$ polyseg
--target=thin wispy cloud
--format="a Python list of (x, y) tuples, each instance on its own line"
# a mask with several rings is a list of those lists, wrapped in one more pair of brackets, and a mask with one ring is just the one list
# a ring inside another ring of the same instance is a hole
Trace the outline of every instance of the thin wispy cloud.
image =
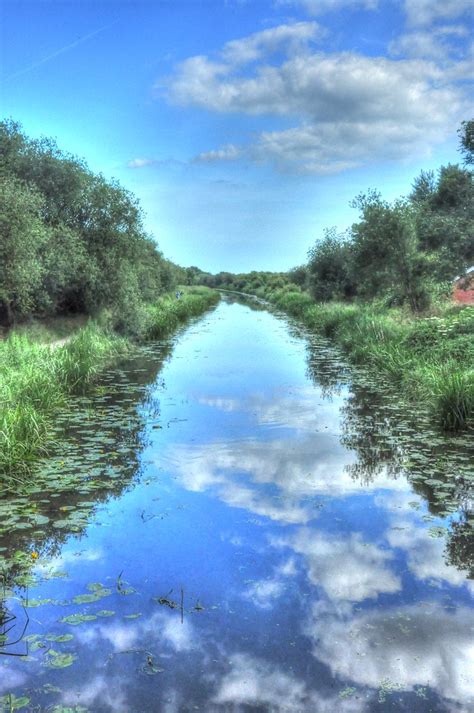
[(118, 20), (115, 21), (99, 28), (81, 37), (69, 44), (60, 48), (52, 53), (25, 67), (3, 78), (0, 78), (0, 83), (4, 83), (17, 78), (30, 72), (77, 47), (101, 33), (116, 24)]

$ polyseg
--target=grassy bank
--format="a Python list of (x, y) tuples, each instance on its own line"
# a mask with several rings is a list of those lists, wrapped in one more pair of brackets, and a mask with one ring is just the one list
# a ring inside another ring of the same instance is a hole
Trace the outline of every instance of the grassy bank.
[(92, 321), (77, 333), (63, 346), (55, 347), (36, 340), (25, 332), (18, 334), (14, 333), (0, 343), (0, 369), (2, 378), (0, 384), (0, 471), (6, 471), (11, 479), (28, 471), (35, 459), (46, 453), (54, 411), (62, 404), (69, 393), (82, 389), (93, 380), (103, 366), (126, 348), (126, 340), (107, 332)]
[[(107, 326), (109, 319), (104, 315), (97, 321), (91, 321), (79, 330), (74, 332), (64, 344), (48, 344), (50, 333), (34, 324), (30, 330), (24, 328), (13, 332), (0, 343), (0, 476), (13, 480), (24, 477), (38, 458), (46, 454), (51, 443), (51, 428), (55, 412), (70, 394), (85, 389), (106, 365), (131, 348), (132, 343), (128, 337), (118, 335)], [(142, 334), (142, 339), (154, 339), (169, 334), (182, 322), (203, 312), (219, 300), (219, 294), (206, 288), (185, 288), (179, 301), (174, 295), (162, 296), (155, 304), (144, 307), (145, 319), (141, 314)]]
[(180, 287), (181, 298), (177, 300), (175, 294), (166, 295), (162, 297), (155, 303), (146, 307), (144, 325), (142, 334), (145, 339), (157, 339), (172, 333), (181, 323), (193, 316), (197, 316), (219, 302), (220, 297), (218, 292), (205, 287)]
[(474, 427), (474, 309), (446, 303), (430, 316), (414, 316), (406, 310), (361, 303), (315, 303), (308, 293), (288, 288), (281, 290), (256, 290), (257, 295), (265, 298), (284, 311), (299, 319), (311, 329), (333, 339), (342, 346), (354, 362), (366, 364), (376, 372), (396, 383), (402, 395), (412, 402), (427, 404), (439, 425), (446, 431), (456, 431)]

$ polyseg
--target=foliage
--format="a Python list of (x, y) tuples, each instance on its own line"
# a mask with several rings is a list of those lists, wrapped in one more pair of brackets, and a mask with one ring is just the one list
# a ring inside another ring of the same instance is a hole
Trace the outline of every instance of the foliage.
[(34, 341), (25, 334), (13, 333), (0, 344), (0, 471), (28, 470), (31, 463), (46, 451), (52, 424), (51, 417), (69, 392), (82, 388), (93, 379), (103, 364), (122, 351), (126, 345), (124, 341), (100, 328), (95, 323), (91, 323), (63, 346), (56, 347)]
[(380, 295), (390, 295), (392, 302), (402, 304), (407, 302), (413, 311), (419, 311), (428, 305), (429, 300), (427, 260), (419, 248), (414, 209), (406, 201), (396, 201), (392, 206), (378, 197), (367, 199), (363, 195), (354, 202), (361, 210), (361, 221), (353, 226), (351, 249), (352, 260), (350, 268), (360, 296), (371, 299)]
[(52, 139), (32, 140), (26, 137), (18, 124), (12, 121), (0, 122), (0, 229), (2, 237), (0, 248), (0, 323), (7, 325), (33, 314), (40, 316), (73, 313), (96, 314), (106, 307), (110, 311), (119, 330), (126, 331), (134, 322), (134, 313), (140, 314), (142, 304), (155, 301), (159, 295), (174, 288), (185, 276), (184, 270), (163, 258), (155, 243), (144, 231), (142, 211), (136, 199), (116, 182), (92, 173), (83, 161), (60, 150)]
[(474, 164), (474, 119), (467, 121), (463, 121), (459, 130), (458, 133), (460, 137), (460, 150), (464, 157), (464, 161), (465, 165)]
[(309, 286), (311, 293), (316, 300), (324, 300), (349, 298), (355, 295), (355, 285), (352, 276), (351, 264), (352, 260), (352, 247), (346, 235), (342, 234), (337, 234), (335, 228), (325, 231), (324, 238), (313, 247), (309, 252), (308, 272), (309, 276)]

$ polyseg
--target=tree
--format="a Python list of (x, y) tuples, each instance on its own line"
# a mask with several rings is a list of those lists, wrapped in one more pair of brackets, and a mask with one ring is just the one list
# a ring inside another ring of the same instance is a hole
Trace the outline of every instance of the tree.
[(288, 279), (293, 283), (304, 289), (307, 285), (308, 275), (308, 271), (306, 265), (301, 265), (291, 269), (288, 273)]
[(318, 300), (325, 300), (349, 298), (355, 295), (356, 287), (351, 273), (352, 253), (352, 245), (346, 234), (337, 234), (336, 229), (333, 228), (325, 231), (323, 239), (315, 244), (308, 254), (309, 258), (308, 266), (309, 282), (309, 289), (314, 298)]
[(41, 261), (41, 251), (48, 241), (49, 237), (48, 231), (41, 219), (42, 200), (40, 195), (14, 178), (7, 176), (0, 183), (0, 321), (8, 326), (16, 319), (26, 316), (34, 307), (36, 293), (40, 287), (44, 271)]
[(419, 176), (414, 181), (412, 185), (412, 191), (409, 197), (412, 202), (417, 203), (422, 203), (430, 199), (436, 191), (436, 181), (434, 171), (424, 171), (422, 170)]
[(140, 312), (143, 302), (154, 300), (162, 291), (173, 289), (178, 281), (185, 282), (185, 271), (163, 258), (156, 244), (145, 232), (141, 208), (136, 198), (117, 182), (92, 173), (83, 161), (60, 150), (54, 141), (49, 139), (32, 140), (25, 136), (19, 124), (4, 120), (0, 125), (0, 173), (4, 183), (2, 187), (2, 230), (0, 286), (1, 311), (4, 322), (33, 313), (54, 314), (64, 311), (94, 313), (105, 307), (117, 316), (117, 324), (125, 314), (129, 323), (133, 323), (133, 311)]
[(420, 248), (416, 228), (415, 211), (407, 202), (400, 200), (391, 205), (383, 200), (376, 194), (360, 196), (355, 202), (361, 209), (361, 221), (352, 226), (353, 263), (354, 273), (357, 277), (358, 294), (371, 298), (384, 295), (402, 303), (407, 301), (416, 312), (426, 306), (429, 297), (426, 283), (427, 271), (427, 262)]
[(464, 165), (470, 165), (474, 164), (474, 119), (462, 122), (461, 127), (458, 132), (460, 139), (460, 150), (464, 157)]
[(438, 280), (451, 280), (454, 276), (463, 272), (474, 260), (474, 192), (471, 172), (456, 165), (447, 165), (439, 170), (437, 179), (430, 191), (426, 191), (424, 196), (411, 194), (411, 199), (416, 209), (416, 226), (421, 249), (430, 255), (432, 276)]

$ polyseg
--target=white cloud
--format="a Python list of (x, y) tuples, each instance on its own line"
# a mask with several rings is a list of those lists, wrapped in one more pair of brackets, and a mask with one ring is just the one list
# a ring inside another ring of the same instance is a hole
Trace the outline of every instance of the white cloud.
[(207, 709), (211, 711), (224, 709), (238, 712), (249, 706), (275, 713), (299, 713), (303, 711), (317, 711), (317, 713), (361, 713), (366, 709), (365, 702), (358, 700), (342, 699), (335, 695), (325, 697), (320, 693), (310, 689), (304, 681), (271, 663), (247, 654), (239, 653), (231, 656), (231, 669), (223, 676), (216, 693)]
[(293, 429), (299, 433), (314, 433), (326, 429), (325, 437), (329, 433), (339, 435), (342, 431), (340, 409), (335, 408), (334, 402), (324, 399), (319, 390), (307, 387), (297, 389), (292, 387), (290, 391), (283, 389), (273, 392), (270, 396), (261, 394), (252, 394), (244, 400), (240, 399), (228, 399), (219, 397), (199, 396), (198, 402), (227, 413), (242, 411), (248, 412), (249, 416), (256, 418), (259, 425), (272, 426), (279, 426)]
[(186, 162), (174, 159), (165, 159), (143, 158), (137, 158), (131, 160), (127, 162), (126, 167), (133, 169), (137, 169), (144, 168), (149, 166), (172, 167), (176, 167), (185, 166)]
[(221, 53), (224, 60), (234, 66), (255, 61), (281, 51), (288, 55), (294, 54), (306, 46), (308, 42), (324, 37), (327, 32), (315, 22), (297, 22), (292, 24), (282, 25), (255, 33), (247, 37), (229, 42), (225, 45)]
[(85, 562), (97, 562), (103, 559), (104, 555), (102, 549), (89, 549), (91, 550), (80, 551), (66, 550), (56, 557), (54, 557), (47, 561), (41, 562), (36, 568), (39, 573), (43, 572), (50, 575), (54, 572), (62, 571), (76, 565), (83, 566)]
[(9, 692), (16, 688), (25, 684), (26, 680), (25, 674), (14, 669), (2, 667), (2, 676), (0, 682), (0, 694)]
[[(253, 440), (214, 442), (206, 445), (174, 447), (169, 456), (182, 486), (193, 492), (210, 491), (229, 506), (238, 507), (281, 523), (304, 524), (317, 517), (318, 512), (308, 498), (321, 496), (342, 497), (386, 488), (397, 491), (410, 490), (405, 478), (392, 479), (382, 470), (377, 478), (367, 485), (351, 476), (350, 468), (356, 461), (355, 454), (341, 447), (338, 437), (325, 432), (313, 433), (299, 440), (296, 449), (294, 441), (282, 438), (264, 441)], [(268, 491), (268, 484), (278, 488), (278, 498)]]
[[(203, 55), (189, 58), (177, 66), (174, 74), (164, 85), (169, 102), (184, 106), (193, 106), (217, 113), (238, 113), (271, 117), (285, 117), (295, 125), (285, 130), (273, 128), (264, 131), (247, 147), (224, 146), (201, 154), (199, 160), (228, 160), (245, 156), (248, 160), (273, 163), (278, 169), (306, 173), (327, 173), (341, 171), (375, 159), (400, 159), (425, 152), (452, 132), (467, 106), (463, 90), (454, 84), (456, 63), (447, 68), (439, 66), (433, 61), (365, 56), (352, 52), (316, 52), (307, 42), (317, 34), (311, 35), (312, 22), (278, 27), (225, 45), (216, 60)], [(437, 56), (437, 45), (422, 33), (418, 33), (418, 51)], [(266, 54), (277, 47), (282, 51), (278, 62), (265, 62)], [(392, 52), (402, 52), (411, 43), (402, 39), (392, 45)]]
[(280, 598), (285, 590), (285, 583), (276, 577), (275, 579), (262, 580), (252, 583), (244, 593), (244, 598), (249, 600), (258, 607), (264, 609), (271, 609), (276, 599)]
[(140, 168), (148, 166), (153, 165), (157, 162), (153, 159), (141, 158), (135, 158), (135, 159), (128, 161), (127, 166), (129, 168)]
[(429, 25), (438, 20), (443, 20), (452, 19), (469, 14), (472, 16), (473, 10), (472, 0), (405, 0), (405, 10), (407, 17), (408, 24), (413, 25)]
[(400, 520), (395, 528), (387, 533), (387, 537), (391, 546), (403, 549), (407, 554), (408, 568), (418, 579), (437, 583), (446, 582), (453, 586), (461, 586), (465, 584), (474, 594), (474, 583), (466, 580), (466, 574), (455, 567), (446, 563), (444, 554), (445, 546), (444, 538), (431, 538), (427, 528), (416, 527), (413, 522)]
[(289, 558), (274, 568), (273, 576), (266, 579), (258, 580), (251, 583), (247, 590), (243, 592), (243, 597), (249, 600), (257, 606), (263, 609), (271, 609), (277, 599), (281, 597), (287, 586), (287, 579), (293, 577), (299, 572), (294, 558)]
[(401, 587), (400, 579), (387, 566), (392, 556), (390, 552), (381, 549), (373, 544), (364, 542), (360, 534), (354, 533), (347, 537), (327, 536), (309, 528), (302, 528), (294, 536), (272, 540), (272, 545), (288, 547), (305, 558), (308, 577), (313, 584), (322, 587), (333, 604), (337, 605), (344, 602), (358, 602), (375, 598), (381, 593), (394, 593), (400, 591)]
[(234, 160), (240, 157), (242, 152), (239, 148), (232, 144), (227, 144), (219, 149), (201, 153), (195, 157), (194, 162), (210, 162), (219, 161)]
[(428, 29), (423, 29), (403, 34), (389, 44), (389, 53), (396, 56), (425, 59), (434, 59), (440, 61), (448, 59), (450, 55), (457, 56), (462, 56), (464, 53), (464, 47), (458, 45), (460, 39), (470, 36), (466, 27), (457, 25), (458, 26), (444, 26)]
[(447, 563), (445, 551), (446, 543), (445, 538), (434, 538), (430, 536), (429, 527), (426, 523), (420, 521), (421, 513), (413, 510), (410, 504), (422, 503), (411, 493), (385, 493), (377, 495), (374, 500), (375, 504), (389, 513), (391, 526), (386, 533), (386, 537), (391, 547), (402, 549), (406, 554), (408, 568), (417, 579), (429, 582), (433, 585), (440, 585), (444, 582), (455, 587), (460, 587), (464, 585), (474, 594), (474, 582), (467, 580), (466, 573)]
[(329, 12), (338, 11), (345, 8), (350, 9), (356, 9), (375, 10), (378, 6), (378, 0), (277, 0), (277, 5), (286, 5), (301, 6), (310, 14), (316, 16), (325, 14)]
[(116, 678), (112, 679), (103, 675), (98, 675), (89, 680), (82, 680), (80, 686), (77, 690), (71, 688), (63, 693), (62, 698), (62, 702), (68, 706), (83, 705), (88, 706), (94, 706), (94, 709), (107, 710), (119, 713), (125, 713), (130, 710), (130, 706), (127, 701), (122, 682)]
[(416, 686), (427, 686), (443, 697), (457, 702), (467, 710), (474, 702), (474, 642), (472, 636), (473, 612), (466, 608), (460, 608), (450, 614), (437, 604), (429, 607), (407, 606), (398, 609), (366, 612), (350, 617), (322, 617), (318, 607), (314, 609), (312, 619), (305, 624), (305, 631), (314, 641), (313, 655), (328, 666), (334, 675), (347, 679), (355, 684), (369, 686), (376, 689), (387, 679), (403, 690), (411, 690)]
[(100, 641), (107, 641), (116, 653), (125, 650), (130, 649), (139, 643), (153, 639), (155, 644), (157, 639), (162, 648), (168, 647), (177, 652), (186, 651), (200, 647), (193, 629), (188, 619), (181, 622), (181, 618), (174, 613), (168, 614), (158, 610), (150, 618), (133, 620), (126, 623), (112, 622), (104, 624), (94, 625), (77, 634), (78, 638), (83, 644), (90, 645)]

